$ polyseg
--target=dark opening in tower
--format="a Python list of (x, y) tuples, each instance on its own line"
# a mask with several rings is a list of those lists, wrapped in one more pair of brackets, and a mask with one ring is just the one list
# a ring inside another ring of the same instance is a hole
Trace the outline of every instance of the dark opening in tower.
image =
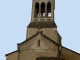
[(51, 3), (49, 1), (47, 4), (47, 17), (51, 17)]
[(39, 4), (40, 3), (36, 2), (35, 7), (35, 16), (33, 17), (39, 17)]
[(41, 3), (41, 17), (45, 17), (45, 3)]

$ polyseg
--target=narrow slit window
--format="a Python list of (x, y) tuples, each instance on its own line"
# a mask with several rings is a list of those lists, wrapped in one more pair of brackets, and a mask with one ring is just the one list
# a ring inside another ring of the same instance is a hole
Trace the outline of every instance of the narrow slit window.
[(40, 40), (38, 40), (38, 45), (40, 48)]

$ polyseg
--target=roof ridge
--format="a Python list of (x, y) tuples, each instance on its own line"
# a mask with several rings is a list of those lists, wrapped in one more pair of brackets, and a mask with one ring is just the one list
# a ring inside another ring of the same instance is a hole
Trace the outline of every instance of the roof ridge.
[(61, 45), (55, 42), (55, 41), (51, 39), (47, 36), (45, 34), (41, 33), (44, 37), (48, 39), (57, 45)]
[(9, 56), (8, 55), (18, 51), (19, 50), (16, 50), (7, 54), (5, 54), (5, 56)]
[(30, 22), (30, 24), (26, 27), (29, 28), (38, 28), (40, 26), (43, 28), (47, 28), (47, 27), (51, 28), (56, 27), (57, 29), (57, 26), (55, 22), (51, 21), (47, 21), (43, 22), (45, 21), (41, 21), (39, 22)]
[(64, 48), (77, 54), (80, 55), (80, 53), (74, 51), (70, 49), (63, 46), (62, 47)]
[(26, 41), (30, 40), (32, 38), (40, 33), (47, 39), (48, 39), (52, 42), (57, 45), (61, 45), (55, 42), (55, 41), (51, 39), (47, 36), (41, 32), (38, 32), (32, 36), (24, 41), (18, 44), (20, 45)]
[(25, 43), (24, 42), (29, 40), (38, 34), (40, 34), (38, 32), (32, 36), (24, 41), (20, 43), (19, 44)]

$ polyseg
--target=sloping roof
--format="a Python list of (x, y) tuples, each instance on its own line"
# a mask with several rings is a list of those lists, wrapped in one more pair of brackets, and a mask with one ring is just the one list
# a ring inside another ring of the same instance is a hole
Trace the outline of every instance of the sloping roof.
[(20, 43), (19, 45), (20, 45), (29, 40), (40, 33), (40, 34), (50, 41), (57, 45), (60, 45), (53, 40), (48, 37), (41, 32), (38, 32), (26, 40)]
[(39, 28), (37, 27), (45, 28), (49, 28), (47, 27), (51, 28), (56, 27), (58, 26), (54, 23), (56, 22), (51, 21), (47, 21), (43, 22), (45, 21), (41, 21), (39, 22), (29, 22), (31, 23), (27, 26), (30, 28)]
[(35, 34), (29, 38), (24, 41), (18, 44), (20, 45), (27, 41), (31, 39), (35, 36), (39, 34), (37, 33)]
[(9, 53), (4, 56), (7, 56), (13, 53), (18, 52), (18, 50), (16, 50), (14, 51)]
[(44, 37), (52, 42), (57, 45), (61, 45), (57, 43), (53, 40), (48, 37), (42, 33), (41, 33)]
[[(80, 55), (80, 53), (78, 53), (74, 51), (63, 46), (62, 47), (70, 51), (72, 51), (72, 52), (77, 54)], [(4, 56), (7, 56), (13, 53), (18, 52), (18, 50), (16, 50), (14, 51), (9, 53)]]
[(70, 51), (72, 51), (72, 52), (77, 54), (80, 55), (80, 54), (70, 49), (63, 46), (62, 47)]
[[(46, 39), (52, 42), (57, 45), (60, 45), (53, 40), (48, 37), (42, 33), (40, 32), (38, 32), (26, 40), (20, 43), (21, 44), (22, 44), (27, 41), (31, 39), (35, 36), (39, 34), (39, 33), (43, 35)], [(80, 54), (74, 51), (63, 46), (62, 47), (70, 51), (72, 51), (72, 52), (77, 54), (80, 55)], [(14, 51), (5, 55), (6, 56), (7, 56), (13, 53), (18, 52), (18, 50)]]

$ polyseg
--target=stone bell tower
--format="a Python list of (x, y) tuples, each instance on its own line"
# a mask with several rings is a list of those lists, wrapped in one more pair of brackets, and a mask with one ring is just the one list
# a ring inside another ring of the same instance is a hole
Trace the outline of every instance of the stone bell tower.
[(27, 28), (28, 30), (27, 29), (27, 34), (26, 39), (34, 35), (39, 29), (40, 27), (40, 31), (41, 30), (44, 32), (42, 33), (54, 40), (55, 42), (60, 43), (61, 43), (61, 38), (58, 32), (57, 31), (57, 27), (54, 21), (54, 16), (55, 4), (55, 0), (33, 0), (32, 7), (32, 12), (31, 21)]

